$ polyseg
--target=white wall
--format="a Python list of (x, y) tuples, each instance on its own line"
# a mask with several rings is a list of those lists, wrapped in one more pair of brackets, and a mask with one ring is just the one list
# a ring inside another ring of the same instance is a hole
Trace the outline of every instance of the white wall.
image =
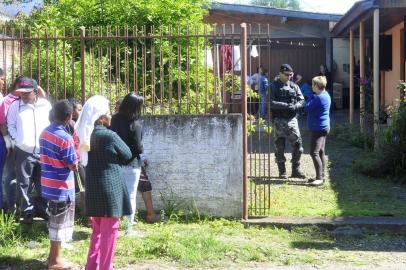
[[(144, 132), (143, 139), (145, 151), (149, 159), (148, 174), (153, 187), (153, 196), (155, 209), (163, 209), (161, 194), (167, 198), (172, 195), (180, 202), (184, 202), (190, 206), (195, 203), (201, 213), (213, 216), (241, 217), (242, 213), (242, 118), (240, 114), (222, 115), (188, 116), (181, 115), (175, 116), (149, 116), (144, 118)], [(137, 206), (140, 210), (145, 208), (139, 192), (137, 198)]]

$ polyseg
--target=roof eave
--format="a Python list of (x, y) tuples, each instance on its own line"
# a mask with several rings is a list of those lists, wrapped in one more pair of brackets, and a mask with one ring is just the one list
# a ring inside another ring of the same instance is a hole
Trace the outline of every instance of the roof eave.
[(343, 17), (339, 14), (319, 13), (303, 11), (284, 9), (257, 6), (249, 5), (229, 4), (225, 3), (212, 3), (210, 10), (219, 11), (234, 12), (254, 14), (268, 15), (273, 16), (289, 17), (305, 19), (318, 20), (337, 22)]
[(369, 1), (364, 1), (356, 2), (351, 8), (337, 23), (332, 30), (332, 35), (335, 37), (343, 36), (348, 29), (357, 21), (370, 11), (378, 7), (372, 0), (367, 0)]

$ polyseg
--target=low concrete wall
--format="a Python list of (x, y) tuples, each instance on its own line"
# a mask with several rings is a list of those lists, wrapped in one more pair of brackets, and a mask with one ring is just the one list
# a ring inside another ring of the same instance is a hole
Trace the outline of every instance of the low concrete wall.
[[(144, 118), (144, 133), (143, 137), (144, 149), (149, 161), (147, 172), (153, 188), (154, 209), (163, 209), (165, 205), (164, 200), (171, 200), (191, 208), (196, 207), (200, 213), (213, 216), (234, 217), (240, 217), (242, 212), (242, 118), (240, 114), (231, 114), (227, 115), (215, 115), (193, 116), (178, 115), (174, 116), (148, 116)], [(140, 193), (137, 193), (137, 209), (145, 209)]]

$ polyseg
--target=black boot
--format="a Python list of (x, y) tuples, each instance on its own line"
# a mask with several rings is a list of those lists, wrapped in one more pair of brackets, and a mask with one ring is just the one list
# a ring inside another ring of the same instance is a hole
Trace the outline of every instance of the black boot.
[(294, 163), (296, 164), (292, 164), (292, 173), (291, 177), (294, 178), (299, 178), (303, 179), (307, 177), (306, 176), (300, 168), (300, 163)]
[(279, 178), (283, 179), (287, 179), (286, 169), (285, 164), (284, 162), (279, 162), (281, 163), (277, 163), (278, 167), (279, 174)]

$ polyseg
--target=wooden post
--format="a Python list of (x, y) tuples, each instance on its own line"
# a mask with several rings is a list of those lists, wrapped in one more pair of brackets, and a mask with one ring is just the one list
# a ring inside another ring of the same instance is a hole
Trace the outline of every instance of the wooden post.
[(380, 13), (379, 9), (375, 9), (373, 15), (373, 87), (374, 121), (374, 145), (376, 150), (378, 146), (379, 117), (379, 97), (380, 79), (379, 64), (380, 66), (379, 59), (379, 31), (380, 33), (379, 24), (379, 17)]
[(364, 23), (365, 22), (361, 21), (359, 27), (359, 38), (360, 60), (360, 129), (362, 133), (364, 133), (365, 125), (365, 94), (365, 86), (364, 88), (363, 84), (365, 81), (365, 40)]
[(349, 123), (353, 125), (354, 117), (354, 42), (353, 31), (351, 28), (350, 33), (350, 57), (349, 61), (350, 65), (349, 80), (349, 84), (350, 88), (349, 93)]
[(241, 53), (241, 80), (242, 94), (241, 99), (242, 113), (243, 135), (243, 181), (243, 219), (248, 221), (248, 190), (249, 186), (247, 164), (248, 160), (247, 155), (248, 155), (247, 142), (247, 89), (246, 85), (247, 73), (247, 27), (246, 23), (241, 23), (241, 39), (240, 43)]

